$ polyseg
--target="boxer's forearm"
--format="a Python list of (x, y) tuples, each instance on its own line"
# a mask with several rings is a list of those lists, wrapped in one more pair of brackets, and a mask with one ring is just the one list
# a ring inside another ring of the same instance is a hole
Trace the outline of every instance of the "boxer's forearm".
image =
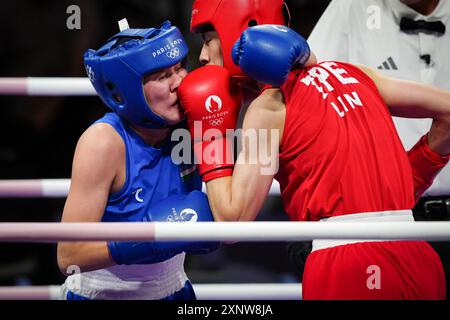
[(418, 201), (423, 194), (431, 185), (438, 174), (447, 164), (449, 159), (448, 155), (440, 155), (429, 146), (428, 135), (425, 135), (407, 152), (409, 161), (411, 165), (414, 187), (414, 195), (416, 202)]
[(278, 170), (278, 153), (285, 116), (285, 107), (282, 93), (277, 89), (267, 89), (248, 107), (243, 123), (242, 138), (242, 150), (237, 158), (232, 177), (225, 177), (207, 182), (208, 199), (216, 221), (247, 221), (254, 220), (262, 207), (272, 184), (274, 176)]
[(450, 153), (450, 116), (446, 116), (448, 117), (443, 117), (439, 119), (434, 119), (430, 130), (428, 134), (428, 143), (430, 148), (437, 153), (444, 156)]
[(235, 167), (232, 177), (225, 177), (209, 181), (207, 184), (207, 189), (208, 197), (212, 212), (216, 221), (251, 221), (255, 219), (259, 212), (264, 202), (273, 180), (273, 175), (261, 175), (261, 169), (260, 165), (238, 162)]
[(70, 275), (77, 272), (84, 272), (107, 268), (116, 264), (112, 259), (109, 253), (106, 242), (61, 242), (58, 244), (57, 257), (58, 265), (62, 273), (66, 275)]
[(236, 203), (232, 204), (232, 194), (231, 190), (232, 178), (233, 177), (229, 176), (212, 180), (206, 183), (207, 189), (208, 199), (215, 221), (235, 221), (239, 220), (240, 210), (237, 206)]

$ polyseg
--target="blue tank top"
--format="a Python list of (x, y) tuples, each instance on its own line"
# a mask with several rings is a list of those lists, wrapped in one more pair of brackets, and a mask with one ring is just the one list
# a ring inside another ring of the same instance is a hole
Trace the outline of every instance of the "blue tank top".
[(194, 164), (175, 164), (171, 158), (171, 151), (175, 144), (168, 138), (159, 149), (148, 145), (115, 113), (108, 113), (94, 123), (106, 123), (111, 125), (119, 134), (125, 142), (126, 154), (126, 177), (122, 190), (109, 195), (102, 222), (116, 222), (141, 221), (143, 216), (151, 206), (162, 201), (172, 195), (185, 195), (194, 190), (201, 190), (202, 182)]

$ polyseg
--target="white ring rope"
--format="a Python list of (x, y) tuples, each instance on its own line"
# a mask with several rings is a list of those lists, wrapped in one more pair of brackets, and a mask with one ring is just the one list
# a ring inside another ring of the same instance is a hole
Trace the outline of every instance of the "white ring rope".
[(0, 198), (29, 198), (27, 197), (51, 198), (66, 197), (70, 187), (70, 179), (30, 179), (28, 180), (24, 179), (22, 180), (0, 180)]
[(88, 78), (82, 77), (76, 78), (78, 77), (69, 78), (71, 77), (28, 77), (24, 78), (0, 78), (0, 95), (18, 95), (41, 96), (77, 96), (96, 95), (96, 92)]
[[(70, 185), (70, 179), (33, 179), (29, 180), (23, 179), (25, 180), (0, 180), (0, 198), (26, 198), (30, 197), (49, 198), (53, 198), (66, 197), (69, 191)], [(280, 184), (274, 179), (268, 195), (280, 195)], [(203, 184), (203, 191), (206, 192), (205, 184)]]
[[(293, 283), (279, 284), (275, 283), (259, 284), (252, 284), (193, 284), (194, 289), (198, 300), (302, 300), (302, 285)], [(56, 285), (47, 286), (0, 287), (0, 300), (60, 300), (60, 286)]]
[(60, 300), (60, 286), (52, 285), (50, 286), (8, 286), (0, 287), (0, 300)]
[(120, 240), (151, 241), (302, 241), (316, 239), (330, 239), (387, 240), (413, 240), (450, 241), (450, 222), (407, 222), (401, 221), (383, 222), (264, 222), (198, 222), (194, 223), (152, 222), (132, 222), (58, 223), (53, 222), (33, 223), (0, 223), (0, 241), (19, 242), (93, 241)]

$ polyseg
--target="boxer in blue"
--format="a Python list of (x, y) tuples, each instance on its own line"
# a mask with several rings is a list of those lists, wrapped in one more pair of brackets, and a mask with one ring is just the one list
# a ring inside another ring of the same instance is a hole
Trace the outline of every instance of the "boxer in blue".
[[(62, 222), (93, 222), (182, 221), (213, 221), (207, 198), (201, 191), (201, 181), (194, 164), (176, 164), (171, 157), (171, 151), (174, 145), (169, 138), (173, 129), (184, 125), (184, 114), (178, 102), (177, 89), (181, 81), (187, 74), (184, 64), (188, 49), (179, 30), (167, 21), (158, 28), (124, 30), (111, 38), (98, 50), (89, 50), (83, 55), (87, 73), (96, 91), (105, 104), (113, 111), (98, 120), (81, 135), (76, 148), (73, 163), (71, 185), (63, 213)], [(58, 264), (62, 272), (69, 276), (61, 288), (64, 299), (187, 299), (195, 299), (195, 294), (184, 270), (185, 253), (202, 254), (218, 249), (219, 244), (212, 242), (158, 242), (107, 241), (101, 242), (62, 242), (58, 244)], [(190, 215), (183, 214), (188, 207)], [(69, 275), (74, 270), (82, 272)]]

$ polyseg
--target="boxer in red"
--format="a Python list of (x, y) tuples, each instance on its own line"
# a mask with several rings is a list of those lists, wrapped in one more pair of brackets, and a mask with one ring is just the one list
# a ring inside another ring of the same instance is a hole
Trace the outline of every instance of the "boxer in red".
[[(203, 180), (207, 183), (208, 198), (216, 221), (242, 221), (255, 219), (265, 199), (274, 177), (279, 181), (286, 212), (293, 221), (402, 221), (413, 221), (411, 210), (421, 186), (428, 183), (447, 162), (450, 149), (450, 93), (424, 85), (385, 77), (365, 67), (330, 61), (315, 64), (305, 40), (288, 28), (282, 26), (282, 1), (195, 0), (193, 7), (191, 29), (202, 34), (205, 43), (199, 60), (207, 65), (192, 72), (181, 83), (178, 92), (194, 138), (194, 148)], [(445, 281), (441, 262), (434, 250), (424, 241), (388, 241), (360, 240), (326, 241), (313, 241), (313, 252), (307, 259), (303, 281), (303, 299), (445, 299)], [(225, 134), (227, 129), (234, 129), (241, 103), (232, 79), (238, 79), (245, 95), (249, 88), (258, 91), (261, 86), (247, 78), (245, 74), (256, 80), (277, 86), (264, 88), (258, 97), (252, 101), (244, 117), (242, 147), (234, 167), (228, 156), (231, 147)], [(432, 127), (410, 152), (411, 167), (391, 119), (391, 115), (434, 118)], [(231, 26), (238, 26), (243, 32), (235, 46)], [(205, 133), (212, 128), (220, 134), (213, 139)], [(278, 24), (252, 27), (244, 31), (245, 27), (267, 23)], [(261, 153), (270, 156), (270, 163), (261, 158)], [(208, 102), (215, 101), (217, 107), (208, 109)], [(193, 131), (194, 123), (201, 124), (201, 130)], [(230, 66), (232, 50), (234, 62), (241, 67)], [(260, 139), (252, 140), (253, 132)]]

